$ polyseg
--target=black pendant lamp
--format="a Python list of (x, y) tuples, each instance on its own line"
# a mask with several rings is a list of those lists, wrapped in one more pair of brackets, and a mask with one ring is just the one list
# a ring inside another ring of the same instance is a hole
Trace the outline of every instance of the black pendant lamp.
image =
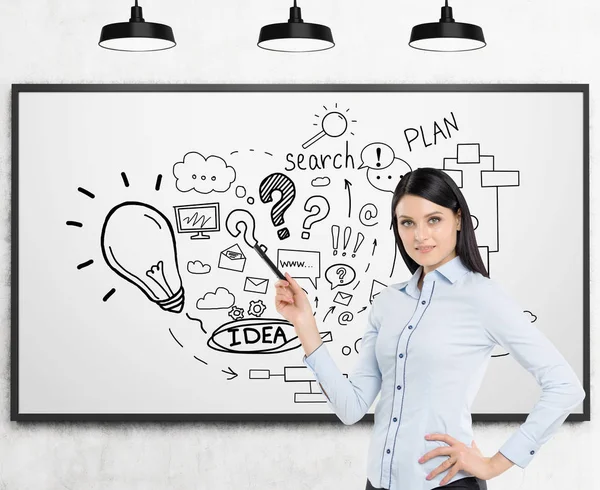
[(142, 8), (138, 6), (138, 1), (135, 0), (135, 6), (131, 7), (131, 17), (128, 22), (115, 23), (104, 26), (102, 29), (99, 42), (99, 46), (111, 50), (140, 52), (145, 51), (157, 51), (171, 48), (176, 45), (171, 27), (163, 24), (145, 22), (142, 15)]
[(441, 17), (438, 23), (427, 23), (414, 26), (412, 30), (409, 45), (414, 48), (429, 51), (455, 52), (460, 51), (468, 51), (483, 48), (486, 44), (481, 27), (471, 24), (455, 22), (452, 13), (452, 8), (448, 6), (448, 1), (446, 0), (445, 6), (441, 7)]
[(290, 52), (303, 52), (320, 51), (332, 48), (335, 45), (330, 28), (326, 26), (318, 24), (306, 23), (301, 19), (301, 9), (297, 7), (296, 0), (294, 0), (294, 5), (290, 9), (290, 17), (287, 23), (270, 24), (262, 27), (259, 35), (258, 46), (264, 49), (275, 51)]

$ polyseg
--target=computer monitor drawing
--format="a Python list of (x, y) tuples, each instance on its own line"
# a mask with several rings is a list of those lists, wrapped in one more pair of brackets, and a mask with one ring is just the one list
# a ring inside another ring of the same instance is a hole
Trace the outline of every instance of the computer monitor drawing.
[(213, 203), (208, 203), (179, 206), (174, 206), (176, 217), (177, 229), (179, 233), (196, 233), (189, 238), (194, 239), (208, 239), (211, 237), (205, 232), (215, 232), (220, 231), (220, 210), (218, 201)]

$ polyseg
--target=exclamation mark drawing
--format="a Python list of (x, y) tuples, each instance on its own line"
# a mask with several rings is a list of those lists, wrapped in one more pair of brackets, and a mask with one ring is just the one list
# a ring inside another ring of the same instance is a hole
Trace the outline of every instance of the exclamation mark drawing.
[(381, 154), (381, 149), (382, 148), (378, 147), (376, 148), (377, 160), (376, 166), (379, 167), (381, 166), (380, 160)]
[(346, 249), (350, 239), (351, 233), (352, 230), (351, 230), (350, 226), (347, 226), (344, 231), (344, 239), (343, 250), (342, 256), (346, 256)]
[(337, 255), (337, 251), (339, 240), (339, 235), (340, 227), (337, 225), (332, 225), (331, 230), (332, 235), (333, 253), (334, 256)]
[(354, 258), (355, 257), (357, 252), (365, 238), (364, 236), (365, 235), (360, 232), (358, 232), (355, 246), (353, 250), (352, 258)]

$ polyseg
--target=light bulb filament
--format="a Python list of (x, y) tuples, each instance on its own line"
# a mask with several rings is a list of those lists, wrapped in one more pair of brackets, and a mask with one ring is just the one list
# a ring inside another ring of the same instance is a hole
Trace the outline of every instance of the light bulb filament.
[(154, 281), (165, 293), (168, 297), (172, 297), (174, 294), (168, 284), (164, 275), (163, 262), (159, 261), (156, 265), (151, 266), (151, 268), (145, 274)]

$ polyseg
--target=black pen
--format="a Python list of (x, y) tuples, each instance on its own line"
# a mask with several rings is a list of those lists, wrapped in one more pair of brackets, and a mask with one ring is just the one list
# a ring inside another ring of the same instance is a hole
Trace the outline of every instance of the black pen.
[(279, 278), (283, 280), (286, 280), (286, 278), (276, 266), (269, 258), (266, 254), (262, 249), (260, 245), (261, 244), (256, 243), (253, 248), (266, 263), (277, 276)]

